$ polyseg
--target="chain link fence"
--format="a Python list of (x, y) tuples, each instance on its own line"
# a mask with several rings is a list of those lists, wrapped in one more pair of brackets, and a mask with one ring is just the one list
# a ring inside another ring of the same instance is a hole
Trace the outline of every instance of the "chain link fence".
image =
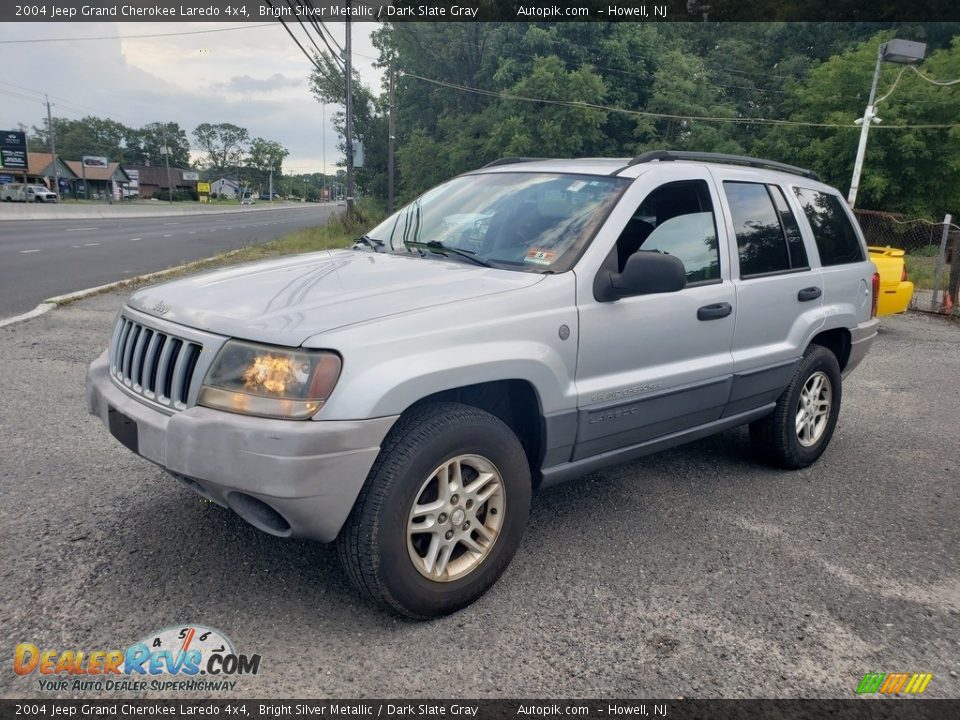
[(866, 210), (853, 210), (856, 216), (869, 246), (897, 248), (905, 251), (905, 262), (908, 279), (914, 283), (914, 290), (909, 309), (950, 314), (960, 318), (960, 303), (957, 296), (960, 289), (960, 225), (953, 223), (949, 215), (941, 222), (932, 222), (926, 219), (910, 218), (899, 214)]

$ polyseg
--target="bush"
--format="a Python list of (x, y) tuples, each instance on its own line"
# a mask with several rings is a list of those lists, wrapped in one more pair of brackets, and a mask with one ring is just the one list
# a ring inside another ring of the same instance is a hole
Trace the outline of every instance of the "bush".
[[(199, 194), (193, 190), (174, 190), (172, 193), (172, 199), (174, 202), (183, 201), (195, 201), (199, 200)], [(167, 201), (171, 200), (171, 193), (165, 189), (162, 189), (155, 194), (155, 198), (162, 201)]]

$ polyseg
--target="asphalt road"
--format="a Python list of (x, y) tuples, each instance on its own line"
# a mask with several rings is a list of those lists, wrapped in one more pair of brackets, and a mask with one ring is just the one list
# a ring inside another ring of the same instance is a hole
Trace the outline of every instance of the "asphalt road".
[(122, 649), (154, 630), (192, 621), (225, 631), (240, 652), (262, 654), (259, 676), (242, 678), (232, 697), (798, 697), (849, 697), (865, 672), (932, 672), (926, 697), (960, 697), (960, 473), (958, 469), (960, 386), (960, 327), (923, 315), (887, 319), (874, 351), (846, 383), (840, 425), (829, 450), (814, 467), (798, 472), (774, 471), (752, 460), (743, 429), (598, 473), (539, 494), (520, 552), (497, 585), (473, 607), (430, 624), (401, 621), (361, 601), (340, 570), (332, 547), (269, 537), (177, 485), (156, 467), (128, 452), (84, 409), (84, 368), (107, 344), (120, 293), (87, 300), (0, 330), (0, 488), (0, 651), (7, 659), (0, 675), (0, 694), (10, 697), (40, 696), (36, 676), (16, 677), (9, 663), (16, 643), (59, 649)]
[(236, 213), (169, 217), (99, 219), (0, 221), (0, 319), (28, 311), (47, 298), (170, 267), (248, 245), (268, 241), (300, 228), (324, 223), (334, 207), (312, 205), (305, 207), (285, 207), (277, 210), (239, 209)]

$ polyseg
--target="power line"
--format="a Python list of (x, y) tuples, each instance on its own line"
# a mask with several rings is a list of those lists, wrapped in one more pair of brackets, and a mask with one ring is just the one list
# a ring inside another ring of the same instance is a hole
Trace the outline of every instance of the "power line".
[(205, 30), (172, 32), (168, 33), (140, 34), (126, 35), (92, 36), (45, 38), (38, 38), (11, 40), (0, 40), (0, 44), (14, 44), (60, 42), (88, 41), (126, 39), (138, 39), (196, 35), (270, 27), (274, 23), (261, 23), (263, 24), (245, 25), (237, 27), (218, 28)]
[[(467, 92), (508, 100), (531, 102), (625, 114), (636, 116), (681, 120), (709, 122), (724, 122), (749, 125), (763, 125), (844, 129), (858, 129), (854, 124), (847, 125), (836, 123), (820, 123), (763, 118), (743, 117), (698, 116), (634, 110), (579, 101), (552, 100), (522, 96), (459, 85), (421, 76), (404, 71), (403, 75), (436, 85)], [(960, 124), (915, 124), (913, 125), (895, 125), (877, 126), (886, 129), (950, 129), (960, 127)]]

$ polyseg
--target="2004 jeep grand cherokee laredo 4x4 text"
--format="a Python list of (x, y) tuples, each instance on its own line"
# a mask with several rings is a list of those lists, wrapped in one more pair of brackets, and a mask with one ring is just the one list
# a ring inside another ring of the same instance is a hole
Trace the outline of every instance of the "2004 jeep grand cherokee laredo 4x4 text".
[(420, 197), (360, 238), (352, 249), (307, 254), (213, 272), (136, 291), (121, 310), (109, 348), (89, 367), (88, 407), (125, 446), (164, 468), (184, 484), (270, 534), (337, 542), (341, 560), (358, 589), (402, 614), (423, 618), (449, 613), (472, 602), (495, 582), (520, 544), (534, 489), (746, 423), (761, 455), (786, 469), (807, 466), (824, 453), (840, 411), (841, 379), (859, 364), (876, 336), (877, 279), (858, 226), (840, 194), (801, 168), (741, 157), (658, 151), (632, 159), (503, 160), (451, 180)]

